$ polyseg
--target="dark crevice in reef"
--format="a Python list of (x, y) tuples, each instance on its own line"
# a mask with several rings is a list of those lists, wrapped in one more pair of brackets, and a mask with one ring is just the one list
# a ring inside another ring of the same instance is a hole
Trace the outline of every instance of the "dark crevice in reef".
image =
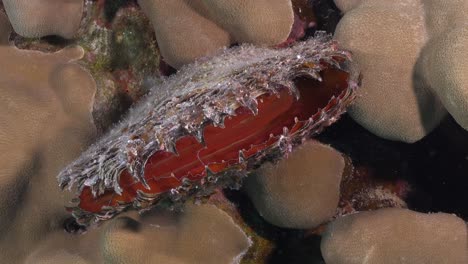
[(266, 258), (265, 263), (270, 264), (290, 263), (293, 264), (308, 263), (315, 264), (324, 263), (320, 250), (320, 236), (314, 235), (308, 235), (305, 230), (283, 228), (272, 225), (262, 218), (250, 200), (243, 191), (224, 189), (224, 194), (230, 201), (236, 205), (243, 222), (251, 228), (259, 236), (273, 243), (274, 247)]
[(112, 22), (116, 15), (119, 10), (130, 5), (135, 6), (137, 5), (136, 0), (114, 0), (110, 1), (105, 1), (104, 4), (104, 15), (107, 22)]
[(284, 240), (278, 241), (277, 247), (268, 258), (266, 263), (271, 264), (281, 264), (285, 263), (292, 264), (301, 264), (305, 263), (312, 264), (325, 264), (325, 263), (321, 255), (320, 247), (321, 237), (316, 235), (312, 236), (304, 237), (291, 235)]
[[(309, 1), (315, 12), (316, 17), (317, 25), (316, 29), (325, 31), (330, 34), (334, 33), (336, 27), (342, 16), (341, 12), (336, 6), (332, 0), (309, 0)], [(311, 33), (310, 31), (306, 33)]]
[(412, 175), (411, 182), (423, 192), (427, 198), (421, 197), (413, 197), (409, 202), (411, 206), (418, 210), (430, 212), (439, 212), (454, 213), (468, 221), (468, 209), (465, 204), (468, 199), (468, 159), (468, 132), (459, 126), (452, 117), (447, 117), (438, 128), (422, 140), (414, 144), (410, 163)]
[(59, 36), (53, 35), (46, 36), (39, 38), (26, 38), (19, 35), (16, 32), (12, 31), (9, 38), (10, 42), (14, 44), (18, 49), (31, 50), (36, 50), (44, 52), (50, 52), (48, 53), (56, 52), (65, 48), (66, 47), (71, 46), (76, 43), (76, 39), (66, 39)]
[(447, 117), (438, 128), (423, 139), (413, 144), (409, 144), (382, 139), (365, 130), (348, 116), (344, 116), (339, 122), (329, 128), (317, 138), (321, 141), (330, 144), (338, 150), (351, 157), (355, 166), (361, 165), (375, 169), (374, 175), (382, 180), (388, 180), (392, 181), (403, 180), (409, 182), (410, 188), (406, 201), (410, 209), (423, 212), (438, 212), (453, 213), (468, 220), (468, 211), (466, 207), (468, 183), (468, 133), (455, 122), (452, 117)]
[(243, 191), (225, 189), (223, 192), (228, 199), (236, 205), (240, 215), (245, 223), (254, 230), (256, 234), (268, 240), (273, 241), (279, 240), (288, 230), (274, 226), (263, 219), (255, 208), (253, 204)]

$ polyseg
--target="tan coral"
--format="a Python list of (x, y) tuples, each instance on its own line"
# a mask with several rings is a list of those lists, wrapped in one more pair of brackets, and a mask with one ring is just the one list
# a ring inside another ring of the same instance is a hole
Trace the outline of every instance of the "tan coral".
[(141, 215), (135, 212), (129, 212), (107, 222), (98, 228), (91, 229), (80, 235), (66, 233), (62, 231), (58, 231), (48, 234), (37, 246), (26, 259), (25, 263), (143, 263), (185, 264), (200, 263), (206, 264), (215, 263), (238, 264), (251, 245), (251, 241), (229, 215), (212, 205), (205, 204), (199, 206), (192, 204), (186, 204), (182, 211), (172, 211), (165, 209), (155, 209)]
[[(41, 52), (20, 50), (4, 44), (0, 49), (0, 61), (2, 72), (0, 79), (1, 92), (0, 101), (0, 151), (5, 154), (0, 161), (0, 229), (1, 233), (0, 258), (20, 261), (31, 248), (36, 246), (39, 240), (52, 230), (62, 229), (61, 222), (67, 214), (63, 207), (66, 200), (63, 193), (57, 188), (56, 176), (63, 166), (76, 157), (95, 135), (95, 128), (92, 121), (91, 111), (95, 90), (94, 82), (91, 76), (74, 62), (83, 56), (83, 50), (78, 47), (72, 47), (53, 54), (46, 54)], [(1, 29), (8, 22), (0, 12)], [(4, 34), (10, 34), (7, 30)]]
[(103, 263), (101, 248), (99, 247), (102, 234), (102, 230), (96, 229), (94, 230), (89, 230), (85, 233), (80, 235), (68, 233), (63, 230), (57, 230), (48, 234), (40, 239), (42, 240), (33, 249), (28, 252), (28, 255), (22, 263), (30, 264), (41, 263), (61, 264), (62, 263), (86, 264), (99, 263)]
[(291, 30), (294, 18), (290, 0), (258, 1), (217, 1), (205, 0), (201, 1), (189, 0), (175, 0), (171, 1), (159, 0), (139, 0), (138, 2), (154, 26), (159, 47), (164, 58), (172, 67), (179, 68), (193, 61), (197, 58), (214, 54), (220, 49), (234, 43), (241, 43), (246, 42), (264, 45), (273, 45), (278, 44), (286, 40)]
[(372, 212), (364, 212), (346, 216), (336, 220), (329, 225), (322, 239), (321, 250), (326, 263), (334, 264), (375, 263), (383, 264), (398, 263), (409, 263), (413, 264), (432, 263), (445, 264), (460, 263), (468, 263), (468, 236), (466, 223), (461, 219), (453, 215), (443, 213), (429, 214), (419, 213), (404, 209), (390, 208), (392, 209), (382, 209)]
[(137, 220), (127, 217), (120, 217), (108, 224), (103, 239), (104, 260), (108, 263), (166, 263), (170, 264), (195, 263), (227, 263), (238, 263), (244, 254), (250, 246), (250, 240), (228, 215), (212, 205), (203, 205), (197, 206), (192, 204), (186, 206), (182, 213), (163, 211), (151, 212), (151, 215), (142, 216)]
[(154, 27), (159, 48), (166, 62), (175, 68), (179, 68), (193, 61), (197, 58), (209, 55), (221, 48), (229, 45), (231, 41), (229, 34), (203, 14), (206, 10), (205, 6), (198, 1), (176, 0), (169, 1), (165, 0), (139, 0), (138, 2), (151, 21)]
[(422, 50), (416, 71), (423, 81), (438, 97), (447, 110), (462, 127), (468, 130), (468, 64), (466, 60), (468, 56), (468, 30), (466, 25), (468, 21), (467, 15), (468, 11), (468, 0), (445, 1), (423, 0), (426, 14), (426, 22), (430, 38), (423, 50)]
[(293, 18), (292, 4), (290, 0), (258, 0), (254, 1), (236, 0), (203, 0), (211, 18), (229, 32), (235, 41), (241, 43), (250, 43), (262, 45), (274, 45), (286, 40), (291, 30)]
[[(361, 71), (363, 76), (360, 96), (349, 112), (353, 118), (371, 132), (386, 139), (397, 140), (407, 142), (414, 142), (424, 137), (439, 124), (446, 112), (440, 101), (426, 83), (418, 78), (415, 66), (419, 58), (422, 49), (430, 36), (427, 31), (424, 3), (418, 0), (391, 1), (379, 0), (362, 0), (359, 4), (347, 12), (338, 25), (335, 33), (335, 37), (342, 47), (353, 52), (354, 59)], [(442, 66), (435, 62), (434, 67)], [(341, 5), (341, 1), (336, 2)]]
[(28, 257), (28, 259), (23, 263), (28, 264), (61, 264), (65, 263), (70, 264), (91, 264), (91, 262), (89, 262), (84, 259), (80, 256), (78, 255), (72, 254), (68, 252), (60, 250), (56, 250), (54, 251), (49, 251), (47, 255), (39, 256), (34, 256)]
[(67, 38), (72, 38), (78, 30), (81, 22), (84, 5), (84, 0), (4, 0), (3, 3), (6, 11), (15, 31), (20, 35), (27, 37), (40, 37), (50, 35), (58, 35)]
[(334, 0), (335, 5), (343, 12), (346, 12), (356, 7), (362, 0)]
[(468, 130), (468, 79), (466, 75), (468, 64), (465, 59), (468, 54), (468, 48), (465, 44), (468, 38), (467, 22), (468, 0), (447, 1), (425, 0), (407, 0), (401, 1), (369, 0), (347, 1), (335, 0), (336, 4), (346, 13), (336, 30), (335, 37), (344, 48), (351, 50), (354, 54), (354, 58), (363, 74), (361, 97), (350, 110), (351, 116), (359, 123), (375, 134), (388, 139), (413, 142), (422, 138), (437, 126), (447, 110), (461, 126)]
[(278, 226), (290, 228), (313, 228), (326, 221), (335, 215), (339, 200), (340, 192), (340, 185), (345, 166), (345, 161), (341, 153), (326, 145), (310, 140), (292, 152), (288, 158), (280, 161), (275, 165), (268, 163), (264, 165), (253, 175), (248, 177), (245, 184), (247, 193), (260, 214), (269, 222)]

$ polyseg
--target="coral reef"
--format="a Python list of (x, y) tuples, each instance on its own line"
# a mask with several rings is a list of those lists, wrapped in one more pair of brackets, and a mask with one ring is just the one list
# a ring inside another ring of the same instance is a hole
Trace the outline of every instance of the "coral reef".
[(334, 0), (334, 2), (339, 9), (343, 12), (347, 12), (352, 9), (356, 7), (362, 0)]
[(276, 45), (286, 40), (291, 30), (293, 23), (293, 11), (291, 1), (285, 0), (260, 0), (253, 2), (238, 0), (229, 1), (227, 0), (218, 1), (214, 0), (204, 0), (209, 16), (219, 25), (228, 32), (233, 40), (237, 43), (250, 43), (258, 45)]
[(390, 263), (468, 263), (468, 236), (466, 223), (461, 219), (453, 215), (441, 213), (433, 214), (425, 214), (403, 209), (392, 209), (382, 209), (372, 212), (363, 212), (343, 217), (336, 220), (329, 225), (322, 239), (321, 249), (326, 263), (331, 263), (335, 264), (344, 263), (350, 264), (355, 263), (379, 263), (383, 264)]
[(379, 1), (362, 1), (352, 9), (347, 12), (337, 26), (334, 37), (339, 42), (341, 47), (352, 52), (356, 65), (363, 74), (362, 87), (359, 98), (350, 110), (350, 114), (357, 122), (377, 135), (387, 139), (409, 142), (414, 142), (422, 138), (439, 124), (446, 111), (430, 89), (414, 80), (414, 67), (418, 60), (421, 50), (426, 43), (427, 37), (424, 18), (422, 14), (423, 6), (417, 1), (396, 1), (392, 2), (377, 0)]
[(90, 0), (7, 0), (3, 0), (4, 7), (15, 31), (19, 34), (25, 37), (40, 37), (50, 35), (58, 35), (67, 38), (72, 38), (78, 31), (81, 24), (85, 2)]
[(202, 1), (180, 0), (169, 1), (159, 0), (138, 0), (139, 4), (153, 23), (161, 53), (165, 61), (175, 68), (179, 68), (194, 61), (198, 58), (214, 54), (220, 49), (235, 43), (248, 43), (266, 45), (276, 45), (286, 40), (291, 30), (294, 19), (293, 12), (290, 0), (256, 1), (247, 1), (231, 0), (216, 1), (206, 0)]
[[(0, 177), (0, 228), (2, 235), (0, 242), (0, 258), (5, 259), (20, 259), (35, 246), (41, 238), (50, 231), (62, 229), (61, 221), (68, 216), (62, 209), (66, 199), (63, 193), (57, 190), (55, 176), (64, 165), (76, 157), (94, 138), (96, 133), (90, 112), (96, 87), (94, 81), (87, 71), (76, 63), (84, 54), (80, 47), (69, 47), (58, 52), (49, 54), (41, 52), (20, 50), (2, 41), (0, 47), (0, 61), (2, 72), (0, 79), (1, 92), (0, 101), (0, 149), (7, 155), (2, 155)], [(7, 30), (10, 26), (4, 14), (0, 11), (1, 40), (6, 40), (11, 32)]]
[(189, 204), (181, 211), (154, 210), (141, 215), (129, 214), (121, 216), (103, 225), (100, 229), (92, 230), (79, 236), (62, 232), (50, 233), (42, 242), (26, 259), (25, 263), (165, 263), (183, 264), (194, 263), (238, 263), (251, 245), (251, 241), (233, 221), (231, 217), (213, 205), (199, 205)]
[(468, 130), (468, 80), (466, 72), (468, 71), (468, 63), (464, 59), (468, 54), (468, 48), (465, 44), (468, 40), (468, 30), (466, 27), (467, 20), (466, 15), (468, 11), (468, 1), (464, 0), (459, 0), (448, 3), (432, 0), (427, 0), (423, 2), (426, 15), (426, 21), (429, 38), (421, 53), (416, 70), (416, 74), (421, 78), (422, 82), (430, 88), (448, 111), (461, 126)]
[(433, 130), (441, 121), (447, 109), (459, 124), (468, 129), (468, 122), (466, 112), (468, 108), (467, 81), (464, 73), (467, 66), (463, 58), (468, 52), (463, 43), (467, 35), (465, 27), (465, 15), (468, 5), (466, 1), (456, 1), (449, 3), (434, 1), (407, 0), (390, 2), (382, 0), (374, 1), (364, 0), (360, 1), (334, 1), (345, 13), (335, 32), (335, 37), (340, 43), (341, 47), (349, 50), (353, 53), (357, 67), (362, 71), (363, 77), (360, 97), (350, 111), (351, 116), (359, 123), (377, 135), (387, 139), (411, 142), (419, 140)]
[[(467, 1), (403, 0), (325, 0), (223, 1), (71, 0), (18, 1), (0, 0), (0, 149), (3, 154), (0, 164), (0, 258), (9, 263), (230, 263), (248, 264), (359, 263), (468, 263), (467, 227), (468, 145), (466, 83), (465, 71)], [(79, 201), (69, 192), (59, 192), (55, 175), (84, 150), (84, 157), (99, 158), (90, 166), (76, 167), (71, 171), (91, 175), (95, 167), (108, 168), (106, 160), (118, 160), (125, 165), (117, 182), (109, 176), (75, 178), (84, 181)], [(352, 109), (352, 115), (341, 114), (354, 97), (355, 77), (360, 70), (364, 87)], [(85, 149), (101, 135), (104, 143), (107, 154), (89, 156)], [(125, 210), (97, 228), (86, 228), (86, 224), (111, 217), (118, 210), (135, 206), (144, 211)], [(323, 36), (307, 40), (318, 31), (336, 32), (333, 43)], [(157, 109), (150, 121), (138, 116), (144, 110)], [(116, 132), (119, 152), (107, 140)], [(123, 117), (131, 107), (131, 120)], [(144, 174), (133, 173), (145, 166)], [(127, 131), (117, 131), (132, 123)]]
[(106, 1), (100, 0), (95, 4), (90, 6), (90, 13), (95, 15), (83, 32), (83, 37), (77, 41), (88, 52), (82, 62), (91, 72), (96, 81), (97, 89), (93, 113), (94, 120), (100, 134), (102, 134), (118, 122), (122, 115), (127, 112), (131, 105), (147, 94), (150, 88), (160, 76), (161, 60), (158, 47), (150, 21), (144, 15), (141, 9), (136, 6), (132, 1)]
[(306, 229), (315, 227), (327, 221), (335, 215), (340, 197), (340, 185), (345, 166), (345, 159), (341, 154), (329, 146), (314, 141), (310, 141), (300, 146), (287, 157), (276, 164), (269, 163), (265, 164), (251, 176), (246, 179), (245, 189), (259, 212), (268, 222), (281, 227)]
[[(230, 217), (212, 205), (188, 205), (182, 213), (154, 212), (150, 215), (142, 216), (140, 222), (127, 217), (120, 217), (105, 227), (103, 240), (104, 256), (105, 263), (122, 263), (120, 261), (136, 263), (152, 263), (159, 261), (166, 263), (238, 263), (249, 247), (251, 243), (247, 237), (239, 227), (235, 225)], [(135, 252), (135, 246), (139, 250)], [(152, 241), (151, 245), (146, 243)]]

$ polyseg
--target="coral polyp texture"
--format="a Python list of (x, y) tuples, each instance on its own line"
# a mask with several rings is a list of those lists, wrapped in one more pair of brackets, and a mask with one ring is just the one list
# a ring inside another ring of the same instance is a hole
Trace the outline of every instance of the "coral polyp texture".
[(449, 264), (454, 263), (468, 263), (468, 236), (466, 223), (462, 219), (450, 214), (440, 213), (428, 214), (420, 213), (404, 209), (389, 208), (370, 212), (363, 212), (343, 217), (336, 220), (329, 225), (322, 239), (321, 248), (323, 256), (326, 262), (335, 264), (374, 263), (384, 264), (391, 263), (410, 263), (414, 264), (431, 263)]
[(90, 2), (90, 0), (4, 0), (3, 2), (5, 9), (15, 31), (19, 34), (25, 37), (40, 37), (50, 35), (58, 35), (67, 38), (72, 38), (78, 31), (82, 21), (83, 13), (85, 10), (85, 2)]
[[(200, 205), (187, 204), (182, 212), (163, 210), (157, 210), (138, 217), (118, 217), (113, 221), (104, 226), (102, 244), (103, 252), (103, 262), (108, 263), (163, 263), (167, 264), (188, 263), (239, 263), (243, 256), (252, 244), (250, 240), (242, 230), (233, 221), (230, 216), (215, 206), (206, 204)], [(131, 226), (138, 226), (139, 230), (132, 229)], [(156, 223), (161, 228), (153, 228)], [(151, 241), (151, 245), (148, 245), (147, 241)], [(141, 250), (135, 250), (136, 246)]]
[(285, 49), (274, 49), (243, 45), (228, 50), (210, 59), (201, 60), (183, 68), (177, 73), (152, 90), (145, 100), (133, 108), (124, 120), (73, 163), (63, 170), (59, 176), (60, 186), (72, 188), (76, 184), (79, 195), (79, 204), (71, 209), (80, 223), (84, 225), (110, 218), (130, 206), (140, 209), (146, 208), (162, 200), (179, 201), (194, 193), (203, 195), (209, 192), (211, 186), (235, 186), (243, 176), (266, 160), (274, 160), (291, 151), (292, 147), (336, 121), (352, 100), (357, 86), (357, 76), (348, 72), (349, 54), (336, 48), (336, 44), (325, 34), (319, 32), (315, 37)]
[(61, 226), (61, 220), (68, 215), (63, 209), (64, 195), (58, 188), (54, 175), (58, 174), (65, 164), (73, 161), (96, 137), (96, 131), (90, 111), (93, 104), (96, 85), (90, 73), (77, 63), (85, 55), (81, 47), (69, 47), (53, 53), (17, 49), (7, 41), (11, 28), (6, 16), (0, 11), (0, 66), (2, 70), (0, 77), (0, 148), (5, 154), (0, 162), (0, 219), (0, 231), (2, 235), (0, 242), (0, 258), (11, 260), (11, 263), (19, 263), (22, 257), (32, 251), (50, 231)]
[(335, 215), (340, 197), (340, 185), (345, 167), (345, 160), (341, 153), (329, 146), (313, 141), (308, 141), (294, 150), (287, 158), (280, 161), (276, 164), (266, 163), (250, 177), (246, 179), (245, 188), (254, 205), (262, 216), (269, 222), (281, 227), (306, 229), (315, 227), (327, 221)]
[(217, 50), (235, 43), (249, 43), (259, 45), (278, 45), (287, 39), (293, 25), (294, 17), (291, 0), (260, 0), (254, 1), (232, 0), (219, 0), (214, 1), (210, 0), (199, 1), (187, 0), (174, 0), (170, 1), (160, 0), (139, 0), (138, 2), (153, 24), (162, 56), (172, 67), (179, 68), (186, 64), (193, 62), (197, 58), (215, 54)]
[(468, 81), (465, 74), (468, 68), (465, 58), (468, 53), (467, 44), (466, 15), (468, 4), (467, 0), (451, 1), (414, 0), (396, 1), (375, 0), (347, 1), (334, 1), (346, 13), (339, 23), (334, 36), (342, 48), (349, 50), (353, 53), (356, 63), (363, 75), (361, 93), (356, 103), (350, 110), (350, 114), (357, 122), (376, 135), (388, 139), (411, 143), (421, 139), (438, 126), (448, 111), (461, 126), (468, 130), (468, 121), (466, 113), (468, 109)]

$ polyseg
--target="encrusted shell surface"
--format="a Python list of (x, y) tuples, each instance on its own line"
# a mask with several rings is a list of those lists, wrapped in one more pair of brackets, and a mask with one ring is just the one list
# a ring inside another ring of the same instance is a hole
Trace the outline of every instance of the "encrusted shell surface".
[[(124, 170), (128, 170), (136, 182), (140, 182), (147, 186), (144, 175), (145, 164), (152, 155), (159, 151), (176, 152), (175, 144), (179, 138), (188, 135), (194, 136), (203, 144), (203, 128), (209, 124), (222, 127), (225, 116), (232, 116), (239, 107), (246, 107), (256, 114), (259, 96), (266, 94), (277, 94), (286, 87), (292, 94), (299, 96), (293, 81), (299, 77), (307, 77), (321, 81), (320, 72), (328, 66), (346, 70), (351, 55), (345, 51), (339, 50), (329, 36), (319, 32), (315, 37), (283, 49), (277, 49), (244, 45), (225, 50), (215, 57), (198, 61), (181, 69), (177, 74), (164, 80), (153, 88), (149, 95), (130, 111), (126, 118), (100, 140), (83, 153), (81, 157), (64, 169), (57, 177), (62, 188), (76, 186), (79, 193), (86, 187), (91, 188), (93, 196), (97, 197), (107, 191), (112, 190), (119, 195), (123, 191), (119, 183), (119, 177)], [(354, 91), (357, 86), (357, 76), (350, 74), (348, 87), (338, 98), (330, 98), (331, 104), (320, 111), (315, 119), (310, 118), (300, 131), (290, 135), (287, 130), (277, 143), (262, 152), (283, 153), (290, 150), (292, 145), (297, 144), (305, 137), (318, 132), (335, 121), (354, 97)], [(73, 210), (75, 217), (88, 220), (82, 222), (89, 223), (90, 218), (97, 220), (108, 219), (130, 205), (123, 205), (119, 207), (105, 208), (101, 214), (92, 214), (81, 211), (77, 206)], [(145, 208), (147, 204), (152, 204), (163, 195), (146, 194), (140, 191), (133, 205), (138, 208)], [(215, 179), (229, 174), (244, 175), (254, 166), (243, 166), (244, 161), (240, 150), (240, 165), (214, 176)], [(171, 190), (171, 194), (179, 194), (192, 189), (203, 189), (203, 182)], [(267, 153), (260, 153), (248, 159), (260, 162)]]

